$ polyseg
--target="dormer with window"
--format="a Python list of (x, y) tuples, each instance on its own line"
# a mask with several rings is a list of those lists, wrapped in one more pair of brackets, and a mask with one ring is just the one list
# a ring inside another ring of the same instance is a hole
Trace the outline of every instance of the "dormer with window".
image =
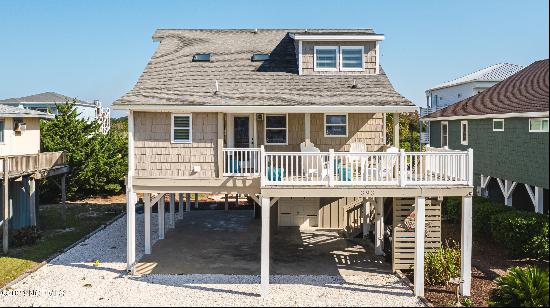
[(384, 39), (384, 35), (376, 34), (370, 30), (358, 32), (311, 32), (291, 33), (290, 35), (295, 41), (297, 56), (298, 70), (300, 75), (305, 75), (328, 74), (332, 75), (345, 74), (363, 74), (370, 75), (379, 73), (379, 42)]

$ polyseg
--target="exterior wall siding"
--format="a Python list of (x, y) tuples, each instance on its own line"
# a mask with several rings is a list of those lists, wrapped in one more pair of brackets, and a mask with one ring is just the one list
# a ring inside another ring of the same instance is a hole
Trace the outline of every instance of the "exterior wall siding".
[[(510, 118), (504, 120), (504, 131), (492, 132), (492, 119), (484, 119), (468, 120), (469, 132), (468, 145), (460, 145), (460, 120), (449, 121), (449, 148), (459, 150), (465, 150), (472, 147), (474, 151), (474, 161), (475, 185), (480, 185), (480, 174), (483, 174), (537, 186), (548, 189), (549, 157), (549, 133), (535, 133), (529, 132), (529, 118)], [(440, 147), (440, 121), (431, 121), (431, 146)]]
[[(209, 178), (216, 177), (217, 129), (217, 113), (192, 113), (192, 144), (171, 144), (171, 113), (165, 112), (134, 112), (135, 132), (135, 176), (169, 177), (186, 177)], [(197, 173), (192, 172), (193, 166), (201, 166), (201, 171)]]
[[(318, 75), (327, 74), (331, 75), (338, 74), (376, 74), (376, 42), (308, 42), (304, 41), (302, 44), (302, 75)], [(365, 70), (363, 71), (314, 71), (314, 46), (364, 46), (364, 59), (365, 63), (364, 66)]]
[(7, 155), (14, 155), (37, 154), (40, 150), (40, 119), (36, 118), (25, 118), (24, 121), (26, 124), (26, 130), (20, 133), (16, 133), (13, 129), (14, 126), (12, 118), (0, 118), (0, 121), (4, 121), (4, 142), (0, 144), (0, 156)]
[[(333, 149), (336, 151), (349, 151), (350, 144), (354, 142), (361, 142), (367, 144), (367, 151), (378, 151), (384, 144), (384, 119), (382, 113), (371, 114), (367, 113), (350, 113), (348, 116), (348, 137), (324, 137), (324, 114), (311, 114), (310, 119), (310, 134), (311, 142), (322, 151), (326, 151)], [(305, 139), (305, 114), (288, 114), (288, 145), (265, 145), (266, 151), (301, 151), (299, 146)], [(259, 121), (258, 126), (258, 144), (265, 144), (264, 123)]]

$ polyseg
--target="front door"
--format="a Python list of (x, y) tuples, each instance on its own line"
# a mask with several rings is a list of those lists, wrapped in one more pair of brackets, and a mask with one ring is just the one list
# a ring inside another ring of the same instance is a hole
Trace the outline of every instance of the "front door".
[(250, 125), (249, 116), (247, 115), (245, 116), (234, 116), (234, 148), (250, 148)]

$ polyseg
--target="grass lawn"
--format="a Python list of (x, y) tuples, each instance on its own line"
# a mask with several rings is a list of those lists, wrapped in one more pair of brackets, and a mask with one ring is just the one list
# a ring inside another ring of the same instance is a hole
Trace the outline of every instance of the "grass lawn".
[(12, 248), (7, 255), (0, 253), (0, 287), (2, 287), (26, 271), (32, 268), (49, 257), (69, 246), (94, 230), (101, 225), (107, 222), (123, 211), (123, 204), (70, 204), (67, 208), (67, 224), (65, 229), (61, 220), (61, 205), (43, 205), (39, 207), (38, 220), (38, 224), (41, 235), (41, 239), (35, 245)]

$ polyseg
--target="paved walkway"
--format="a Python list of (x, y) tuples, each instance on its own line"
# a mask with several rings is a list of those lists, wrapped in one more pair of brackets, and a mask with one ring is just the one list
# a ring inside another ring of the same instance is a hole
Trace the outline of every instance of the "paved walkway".
[[(211, 274), (189, 275), (159, 275), (129, 276), (125, 273), (126, 235), (126, 218), (122, 218), (81, 244), (70, 250), (15, 285), (10, 289), (0, 293), (0, 306), (150, 306), (154, 305), (167, 306), (347, 306), (419, 306), (423, 304), (394, 275), (383, 273), (373, 273), (369, 275), (334, 276), (324, 275), (273, 275), (269, 298), (263, 299), (259, 297), (259, 277), (255, 275), (227, 275)], [(143, 256), (143, 215), (137, 215), (137, 258)], [(153, 214), (153, 231), (155, 228), (156, 216)], [(99, 260), (99, 264), (95, 265), (95, 260)]]

